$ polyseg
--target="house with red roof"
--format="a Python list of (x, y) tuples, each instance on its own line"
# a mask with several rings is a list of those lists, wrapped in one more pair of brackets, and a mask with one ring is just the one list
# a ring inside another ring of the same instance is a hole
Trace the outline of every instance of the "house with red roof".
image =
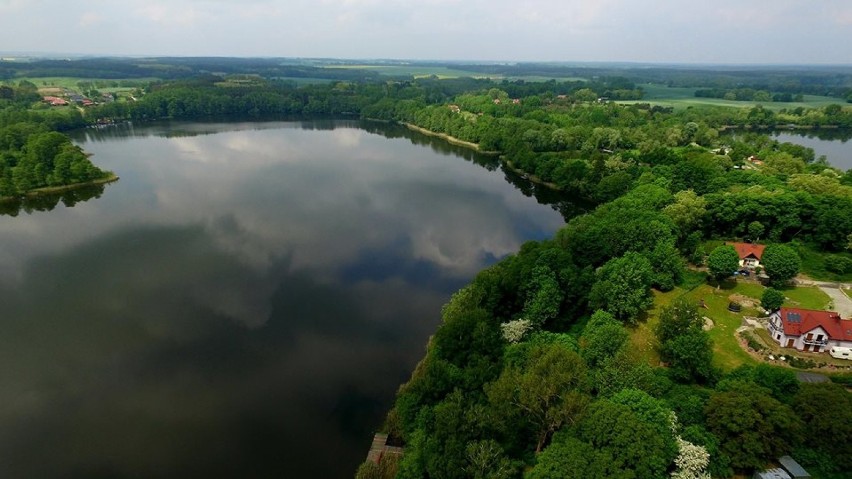
[(61, 98), (53, 96), (44, 96), (43, 99), (44, 102), (47, 103), (52, 106), (61, 106), (68, 105), (67, 101)]
[(769, 325), (769, 330), (772, 336), (782, 347), (793, 348), (803, 351), (821, 352), (835, 346), (844, 347), (852, 347), (852, 319), (842, 319), (837, 312), (783, 307), (770, 316)]
[(763, 253), (765, 249), (765, 245), (762, 245), (750, 243), (728, 243), (734, 247), (740, 259), (739, 263), (741, 267), (753, 269), (759, 266)]

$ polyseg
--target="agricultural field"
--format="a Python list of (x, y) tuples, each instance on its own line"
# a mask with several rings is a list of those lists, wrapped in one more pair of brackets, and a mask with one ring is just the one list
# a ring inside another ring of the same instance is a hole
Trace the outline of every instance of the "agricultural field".
[[(749, 108), (755, 106), (758, 102), (738, 101), (732, 101), (714, 98), (701, 98), (693, 96), (697, 88), (668, 87), (658, 84), (644, 84), (636, 86), (641, 88), (646, 92), (642, 100), (620, 101), (616, 103), (627, 104), (646, 103), (679, 109), (698, 106), (719, 106)], [(762, 107), (775, 111), (786, 109), (793, 109), (798, 107), (809, 108), (818, 108), (833, 104), (845, 104), (845, 99), (839, 98), (810, 95), (804, 95), (802, 102), (771, 102), (761, 103)]]
[(379, 65), (362, 64), (358, 65), (329, 65), (324, 68), (337, 68), (372, 71), (384, 76), (397, 77), (405, 77), (410, 76), (416, 78), (434, 76), (440, 79), (447, 79), (467, 77), (474, 78), (489, 78), (493, 80), (522, 80), (532, 82), (541, 82), (555, 79), (561, 81), (588, 81), (584, 78), (563, 76), (542, 76), (538, 75), (522, 76), (509, 76), (498, 74), (488, 74), (441, 66), (415, 65)]
[(411, 76), (417, 78), (435, 76), (442, 79), (449, 78), (471, 77), (476, 78), (487, 78), (502, 79), (502, 76), (484, 75), (479, 72), (474, 72), (448, 68), (449, 67), (435, 66), (403, 65), (376, 65), (362, 64), (360, 65), (329, 65), (324, 68), (360, 70), (373, 71), (385, 76), (400, 77)]
[(88, 83), (95, 84), (97, 89), (102, 92), (117, 93), (129, 91), (154, 81), (160, 80), (154, 77), (137, 79), (106, 79), (90, 78), (68, 77), (20, 77), (8, 81), (16, 83), (20, 81), (28, 81), (34, 84), (38, 87), (40, 92), (45, 92), (45, 94), (50, 94), (51, 89), (60, 88), (66, 88), (78, 91), (80, 90), (80, 83)]

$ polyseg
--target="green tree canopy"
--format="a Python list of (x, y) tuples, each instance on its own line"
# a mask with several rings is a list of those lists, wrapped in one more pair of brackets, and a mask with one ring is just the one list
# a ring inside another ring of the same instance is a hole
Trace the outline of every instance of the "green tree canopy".
[(802, 427), (802, 422), (790, 408), (772, 397), (766, 389), (740, 382), (736, 387), (713, 394), (708, 401), (705, 411), (707, 415), (707, 427), (720, 441), (720, 450), (730, 458), (732, 467), (752, 470), (764, 467), (767, 462), (792, 451), (793, 446), (798, 440)]
[(570, 435), (567, 431), (561, 431), (554, 436), (552, 444), (536, 457), (536, 466), (525, 475), (525, 479), (583, 479), (594, 477), (620, 479), (626, 479), (635, 477), (632, 471), (624, 470), (617, 467), (615, 460), (609, 450), (599, 450), (590, 444)]
[(671, 432), (661, 433), (658, 425), (650, 423), (627, 405), (616, 403), (602, 398), (590, 405), (584, 418), (578, 427), (578, 438), (589, 443), (597, 450), (612, 455), (612, 465), (618, 469), (632, 472), (632, 477), (653, 479), (666, 477), (666, 472), (674, 457), (671, 446)]
[(696, 382), (705, 383), (712, 382), (716, 376), (716, 372), (712, 364), (713, 353), (712, 348), (712, 341), (707, 333), (701, 329), (692, 328), (661, 345), (660, 353), (662, 358), (669, 363), (669, 370), (673, 379), (683, 382)]
[(536, 434), (536, 452), (540, 451), (547, 443), (553, 433), (565, 424), (574, 422), (583, 410), (587, 402), (587, 374), (585, 364), (578, 354), (558, 343), (553, 343), (533, 348), (529, 353), (529, 357), (522, 368), (506, 367), (498, 379), (486, 387), (486, 392), (491, 403), (496, 410), (503, 411), (502, 416), (510, 419), (506, 423), (528, 422)]
[(592, 308), (605, 310), (620, 320), (629, 323), (635, 323), (640, 313), (652, 304), (651, 286), (654, 278), (654, 274), (650, 261), (640, 253), (630, 252), (623, 256), (609, 261), (597, 271), (595, 283), (590, 291), (590, 304)]
[(770, 287), (765, 289), (762, 294), (761, 299), (761, 304), (763, 308), (767, 310), (774, 311), (780, 309), (783, 303), (785, 298), (784, 294), (780, 291), (776, 289)]
[(797, 253), (793, 249), (788, 246), (780, 244), (774, 244), (766, 247), (760, 262), (764, 267), (767, 274), (773, 284), (780, 285), (784, 284), (797, 275), (801, 266), (801, 261)]
[(712, 277), (719, 283), (723, 280), (731, 276), (739, 267), (739, 257), (733, 246), (727, 245), (723, 245), (715, 248), (710, 254), (707, 260), (707, 267)]
[(660, 344), (664, 344), (680, 335), (694, 329), (701, 329), (704, 323), (699, 314), (697, 306), (692, 302), (684, 298), (678, 298), (670, 304), (663, 307), (659, 316), (659, 322), (656, 328), (655, 333)]
[(602, 364), (605, 360), (614, 356), (623, 348), (628, 339), (628, 333), (620, 322), (615, 319), (611, 314), (604, 311), (599, 310), (594, 313), (584, 329), (580, 339), (582, 356), (590, 367), (596, 367)]

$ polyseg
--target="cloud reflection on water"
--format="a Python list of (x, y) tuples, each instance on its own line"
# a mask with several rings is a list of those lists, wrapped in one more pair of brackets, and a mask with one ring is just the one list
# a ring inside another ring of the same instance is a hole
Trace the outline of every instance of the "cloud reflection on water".
[(178, 125), (183, 134), (165, 138), (168, 127), (136, 128), (132, 135), (97, 141), (93, 133), (83, 145), (99, 165), (118, 172), (123, 180), (107, 188), (102, 198), (46, 213), (0, 218), (0, 290), (4, 311), (0, 326), (0, 454), (9, 477), (92, 477), (281, 476), (350, 477), (398, 384), (407, 377), (438, 322), (441, 303), (483, 266), (516, 249), (527, 239), (549, 235), (562, 221), (558, 213), (518, 193), (501, 175), (460, 159), (354, 128), (302, 130), (290, 124), (252, 125)]

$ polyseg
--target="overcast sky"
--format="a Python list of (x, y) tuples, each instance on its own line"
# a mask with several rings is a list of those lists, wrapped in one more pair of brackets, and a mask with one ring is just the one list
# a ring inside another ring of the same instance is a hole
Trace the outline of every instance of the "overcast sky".
[(714, 63), (852, 63), (852, 0), (367, 0), (0, 0), (0, 51), (126, 55), (318, 57), (526, 61), (614, 61)]

